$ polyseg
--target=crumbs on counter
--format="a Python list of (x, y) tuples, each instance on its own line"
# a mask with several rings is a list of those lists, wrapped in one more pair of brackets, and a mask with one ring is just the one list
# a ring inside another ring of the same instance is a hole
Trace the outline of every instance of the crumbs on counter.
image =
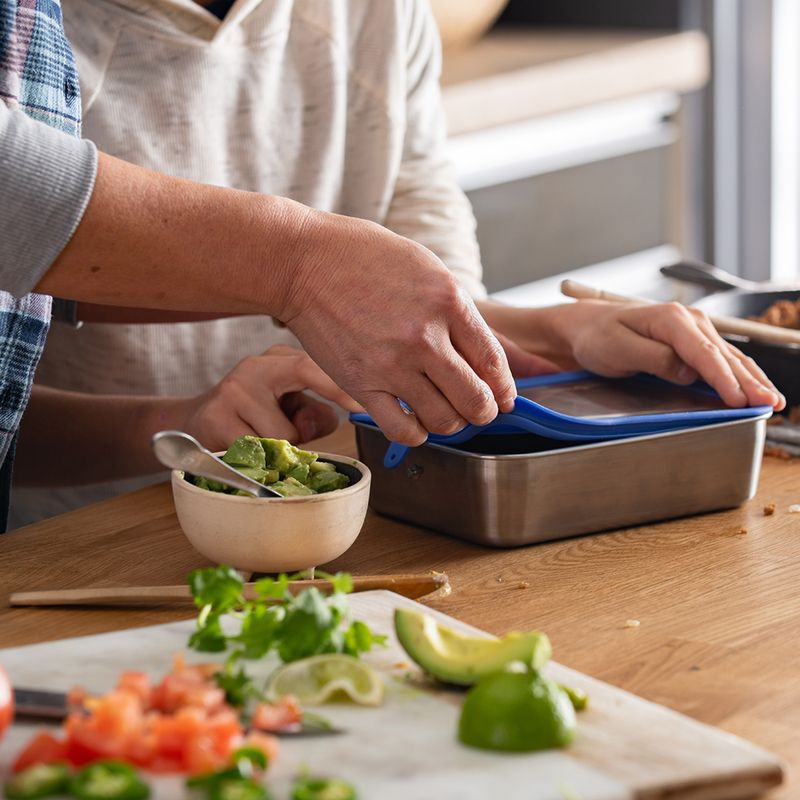
[(776, 458), (787, 461), (792, 459), (792, 455), (785, 447), (774, 445), (765, 445), (764, 450), (764, 456)]
[(517, 584), (516, 588), (521, 589), (526, 589), (530, 587), (530, 582), (528, 581), (521, 581)]
[(794, 505), (790, 505), (788, 509), (789, 513), (800, 513), (800, 504), (792, 504)]
[(745, 535), (748, 533), (748, 529), (745, 527), (741, 526), (735, 531), (735, 535)]
[(502, 583), (503, 581), (503, 580), (502, 576), (497, 576), (496, 578), (496, 582), (498, 583)]
[(627, 629), (630, 628), (638, 628), (641, 624), (640, 620), (631, 618), (626, 620), (623, 627)]
[(763, 512), (764, 516), (770, 516), (774, 514), (776, 509), (776, 502), (770, 502), (763, 507)]

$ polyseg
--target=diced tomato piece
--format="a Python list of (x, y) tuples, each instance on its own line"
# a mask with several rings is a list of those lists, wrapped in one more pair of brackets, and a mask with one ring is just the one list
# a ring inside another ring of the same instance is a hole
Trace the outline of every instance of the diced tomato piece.
[(256, 731), (251, 731), (238, 746), (243, 747), (252, 747), (261, 750), (267, 758), (268, 765), (277, 759), (279, 751), (279, 744), (278, 739), (274, 736)]
[(117, 689), (121, 691), (126, 691), (138, 697), (145, 708), (149, 708), (151, 703), (151, 698), (152, 688), (149, 676), (145, 672), (129, 670), (122, 673), (117, 685)]
[(12, 767), (14, 773), (20, 772), (36, 764), (50, 764), (67, 760), (65, 743), (48, 732), (43, 731), (34, 735), (17, 757)]
[(152, 701), (153, 707), (164, 712), (173, 712), (184, 706), (192, 706), (204, 709), (209, 712), (222, 708), (225, 704), (225, 693), (220, 687), (204, 678), (200, 673), (187, 668), (184, 672), (177, 674), (173, 673), (166, 676), (154, 690), (152, 694)]
[(199, 736), (204, 727), (204, 714), (198, 709), (185, 708), (180, 710), (174, 715), (160, 715), (153, 718), (150, 722), (149, 728), (152, 732), (155, 740), (156, 753), (160, 756), (182, 758), (186, 747), (186, 742)]
[(78, 709), (83, 707), (89, 697), (89, 696), (85, 689), (79, 686), (76, 686), (71, 688), (67, 694), (67, 704), (70, 709)]
[(208, 718), (204, 731), (204, 735), (208, 736), (212, 741), (216, 751), (222, 756), (227, 758), (234, 749), (239, 746), (242, 738), (243, 732), (238, 716), (230, 708), (218, 712)]
[(218, 751), (212, 738), (207, 736), (197, 736), (187, 742), (184, 765), (186, 771), (193, 775), (199, 775), (218, 770), (229, 764), (230, 760), (230, 753), (222, 754)]
[(291, 695), (287, 695), (275, 704), (260, 703), (256, 705), (251, 722), (252, 726), (262, 731), (269, 732), (284, 730), (300, 723), (303, 717), (302, 710), (296, 698)]

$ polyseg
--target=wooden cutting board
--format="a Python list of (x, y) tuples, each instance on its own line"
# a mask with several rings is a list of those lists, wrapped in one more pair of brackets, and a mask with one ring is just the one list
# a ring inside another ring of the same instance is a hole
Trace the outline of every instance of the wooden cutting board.
[[(291, 777), (305, 764), (316, 774), (340, 776), (356, 784), (361, 800), (484, 800), (491, 796), (505, 800), (621, 800), (626, 799), (715, 800), (753, 797), (781, 781), (782, 769), (777, 757), (740, 739), (557, 664), (549, 665), (552, 678), (584, 689), (590, 696), (589, 708), (580, 714), (577, 740), (568, 750), (523, 754), (498, 754), (462, 747), (455, 738), (462, 693), (430, 685), (410, 662), (393, 635), (392, 612), (397, 605), (416, 607), (465, 632), (478, 633), (475, 629), (390, 592), (376, 591), (351, 596), (353, 613), (390, 638), (390, 646), (366, 657), (383, 674), (387, 688), (385, 704), (377, 710), (336, 703), (319, 709), (347, 734), (331, 737), (281, 740), (281, 756), (270, 772), (269, 784), (276, 800), (287, 799)], [(110, 689), (123, 668), (144, 669), (156, 678), (169, 669), (172, 655), (184, 648), (193, 622), (177, 623), (1, 650), (0, 660), (15, 685), (65, 691), (77, 683), (95, 692)], [(36, 726), (14, 725), (0, 746), (0, 774), (4, 772)], [(180, 779), (153, 779), (156, 800), (182, 798)]]

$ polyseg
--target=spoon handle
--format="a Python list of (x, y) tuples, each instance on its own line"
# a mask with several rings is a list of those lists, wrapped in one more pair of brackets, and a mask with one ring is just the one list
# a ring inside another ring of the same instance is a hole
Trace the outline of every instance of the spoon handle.
[(168, 430), (156, 433), (152, 438), (151, 443), (155, 456), (164, 466), (223, 483), (234, 488), (239, 489), (257, 497), (283, 497), (279, 493), (244, 475), (204, 447), (193, 437), (185, 432)]

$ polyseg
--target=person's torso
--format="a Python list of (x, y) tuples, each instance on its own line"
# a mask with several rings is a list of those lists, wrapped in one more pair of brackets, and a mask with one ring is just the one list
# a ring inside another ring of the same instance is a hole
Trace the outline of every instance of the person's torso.
[[(191, 0), (64, 0), (65, 24), (76, 55), (84, 101), (84, 133), (105, 152), (161, 172), (218, 185), (285, 196), (317, 208), (383, 222), (401, 161), (405, 121), (406, 77), (403, 0), (238, 0), (222, 22)], [(279, 342), (297, 344), (295, 339), (268, 319), (252, 317), (187, 324), (118, 326), (89, 324), (78, 330), (60, 324), (53, 327), (36, 379), (43, 384), (71, 390), (118, 394), (194, 394), (207, 390), (243, 358)], [(17, 524), (41, 517), (135, 487), (144, 480), (84, 489), (67, 489), (50, 493), (47, 509), (41, 506), (41, 493), (21, 493), (15, 502)]]

